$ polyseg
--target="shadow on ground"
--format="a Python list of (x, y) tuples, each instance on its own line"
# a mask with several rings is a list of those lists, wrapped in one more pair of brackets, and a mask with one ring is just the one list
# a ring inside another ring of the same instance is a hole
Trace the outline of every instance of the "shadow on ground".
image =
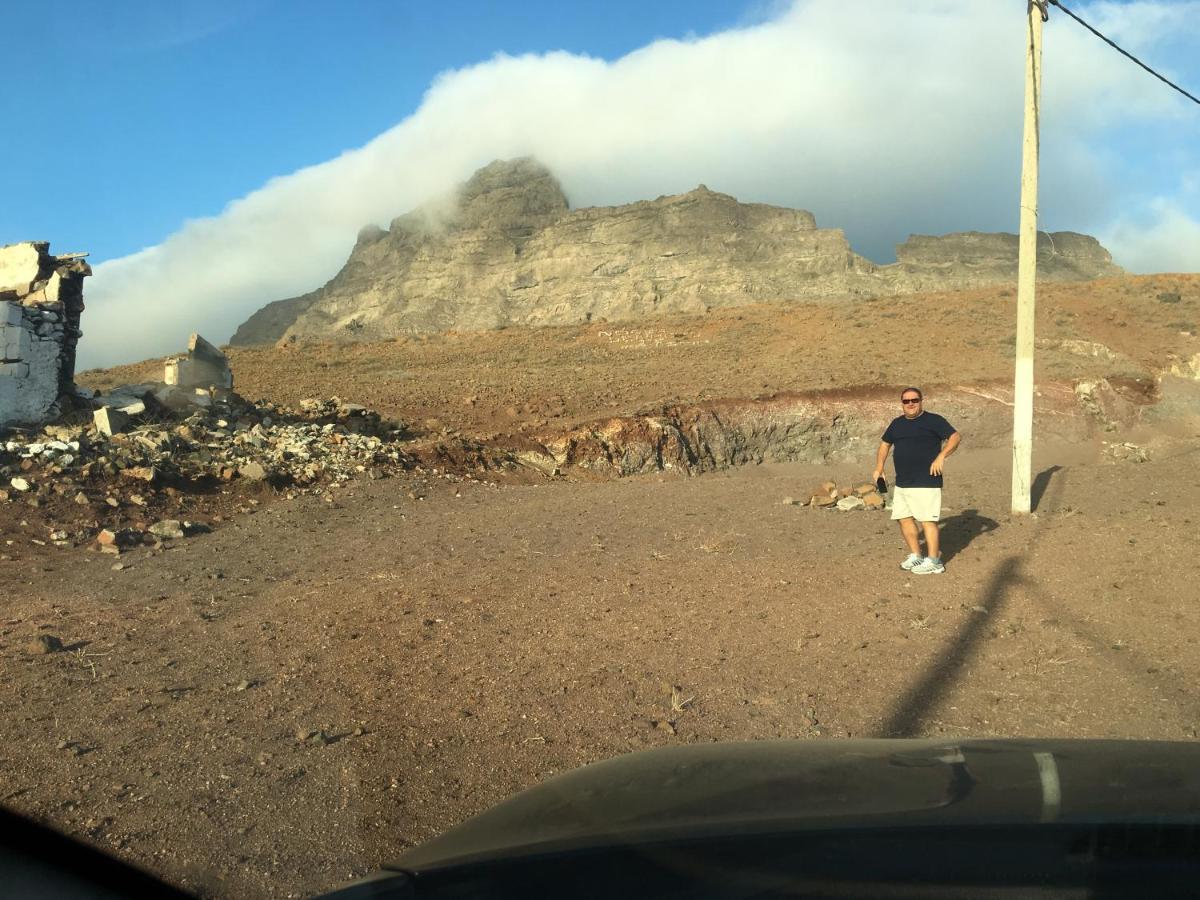
[[(1065, 468), (1060, 465), (1054, 465), (1037, 474), (1031, 487), (1031, 509), (1036, 512), (1040, 509), (1041, 501), (1055, 474)], [(1061, 495), (1062, 488), (1061, 479), (1059, 479), (1057, 493)]]
[(898, 701), (892, 713), (880, 727), (877, 737), (911, 737), (922, 733), (922, 719), (936, 707), (955, 684), (957, 679), (975, 651), (977, 645), (985, 635), (988, 627), (1005, 603), (1009, 589), (1022, 580), (1020, 569), (1022, 558), (1018, 556), (1010, 556), (999, 565), (981, 594), (979, 601), (945, 650), (934, 659), (918, 680)]
[(968, 509), (942, 520), (940, 531), (940, 547), (943, 561), (948, 561), (967, 548), (972, 541), (981, 535), (999, 528), (999, 522), (989, 517), (981, 515), (977, 509)]

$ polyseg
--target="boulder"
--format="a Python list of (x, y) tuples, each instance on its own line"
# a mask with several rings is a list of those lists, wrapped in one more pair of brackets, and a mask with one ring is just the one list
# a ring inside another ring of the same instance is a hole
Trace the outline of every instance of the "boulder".
[(261, 481), (267, 478), (267, 471), (262, 464), (255, 461), (251, 461), (243, 464), (238, 467), (238, 475), (242, 478), (252, 481)]
[(106, 528), (99, 532), (96, 539), (97, 544), (104, 548), (111, 548), (116, 550), (135, 545), (141, 541), (142, 533), (133, 528), (111, 529)]
[(184, 525), (178, 520), (168, 519), (170, 520), (162, 520), (151, 525), (148, 529), (149, 533), (157, 537), (164, 539), (182, 539), (185, 535)]

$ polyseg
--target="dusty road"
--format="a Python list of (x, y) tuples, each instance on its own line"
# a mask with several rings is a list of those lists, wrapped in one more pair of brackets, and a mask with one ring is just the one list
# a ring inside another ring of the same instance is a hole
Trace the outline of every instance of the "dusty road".
[[(1200, 723), (1196, 531), (1199, 444), (1157, 445), (1152, 462), (1103, 462), (1095, 447), (1038, 448), (1037, 518), (1009, 519), (1007, 459), (1002, 452), (964, 449), (948, 469), (945, 575), (919, 578), (897, 570), (904, 550), (885, 513), (818, 511), (781, 504), (829, 475), (862, 478), (862, 471), (777, 464), (712, 475), (500, 487), (425, 477), (356, 483), (329, 496), (282, 501), (156, 554), (138, 550), (114, 571), (111, 558), (78, 549), (0, 564), (8, 590), (0, 636), (0, 676), (5, 684), (0, 800), (207, 895), (290, 896), (330, 888), (515, 792), (565, 769), (624, 752), (678, 742), (894, 735), (1196, 738)], [(66, 651), (36, 656), (26, 647), (38, 633), (61, 637)]]

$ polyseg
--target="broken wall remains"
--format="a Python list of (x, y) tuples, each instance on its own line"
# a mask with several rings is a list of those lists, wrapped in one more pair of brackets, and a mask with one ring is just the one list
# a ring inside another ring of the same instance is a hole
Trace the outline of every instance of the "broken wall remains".
[(56, 257), (48, 252), (49, 242), (24, 242), (0, 247), (0, 420), (0, 426), (41, 422), (53, 414), (60, 396), (73, 392), (76, 347), (81, 333), (79, 325), (83, 306), (82, 280), (92, 272), (80, 253)]

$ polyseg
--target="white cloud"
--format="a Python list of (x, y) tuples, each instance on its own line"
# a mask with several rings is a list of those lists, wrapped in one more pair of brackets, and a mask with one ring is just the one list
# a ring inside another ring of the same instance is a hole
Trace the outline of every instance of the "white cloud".
[[(659, 41), (612, 62), (559, 53), (493, 59), (437, 78), (417, 112), (361, 149), (272, 181), (210, 219), (189, 222), (158, 246), (99, 266), (89, 288), (80, 363), (97, 365), (175, 351), (192, 329), (223, 342), (239, 322), (267, 302), (313, 290), (337, 272), (362, 224), (383, 223), (451, 187), (490, 159), (532, 154), (557, 172), (573, 205), (611, 204), (682, 191), (702, 182), (740, 198), (811, 209), (821, 225), (845, 227), (857, 250), (882, 261), (909, 232), (1016, 229), (1024, 19), (1008, 0), (929, 0), (917, 5), (888, 0), (797, 0), (771, 20), (699, 39)], [(1113, 232), (1117, 261), (1136, 269), (1155, 256), (1116, 221), (1138, 221), (1162, 191), (1140, 187), (1110, 136), (1134, 122), (1141, 132), (1181, 115), (1170, 92), (1075, 25), (1058, 16), (1047, 31), (1043, 149), (1042, 227)], [(1096, 6), (1115, 32), (1136, 22), (1139, 47), (1178, 36), (1179, 17), (1149, 15), (1170, 3)], [(1147, 233), (1185, 237), (1200, 208), (1188, 206), (1160, 216)], [(1193, 147), (1200, 129), (1185, 121), (1180, 146)], [(1174, 256), (1185, 268), (1200, 269), (1199, 251)], [(1195, 169), (1195, 149), (1184, 149), (1178, 161)]]
[(1105, 235), (1105, 241), (1114, 254), (1129, 270), (1143, 272), (1200, 272), (1200, 217), (1194, 217), (1169, 200), (1159, 199), (1152, 204), (1151, 215), (1139, 221), (1118, 220)]

